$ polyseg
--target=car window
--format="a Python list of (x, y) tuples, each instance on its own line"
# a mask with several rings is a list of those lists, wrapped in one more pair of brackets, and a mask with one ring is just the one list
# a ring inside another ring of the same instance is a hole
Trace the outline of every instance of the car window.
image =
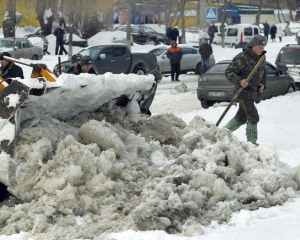
[(141, 34), (142, 32), (140, 29), (136, 28), (131, 28), (131, 33)]
[(211, 67), (207, 72), (212, 73), (224, 73), (227, 68), (229, 64), (230, 63), (218, 63), (220, 64), (216, 64)]
[(181, 49), (182, 53), (182, 55), (190, 54), (194, 54), (192, 50), (194, 50), (190, 48), (186, 48), (182, 47)]
[(259, 29), (258, 28), (254, 28), (254, 35), (259, 34)]
[(145, 33), (158, 33), (156, 31), (149, 27), (145, 26), (143, 26), (142, 29)]
[(284, 48), (280, 53), (279, 62), (290, 63), (300, 62), (300, 49), (288, 48)]
[(228, 28), (227, 32), (227, 36), (237, 36), (238, 32), (238, 29), (236, 28)]
[(101, 51), (104, 48), (102, 47), (95, 47), (91, 48), (85, 49), (79, 52), (79, 54), (81, 54), (83, 56), (89, 56), (94, 59), (98, 59), (99, 56)]
[(104, 49), (101, 53), (102, 54), (106, 54), (106, 58), (112, 58), (113, 57), (113, 53), (112, 48), (108, 48)]
[(20, 41), (21, 43), (21, 48), (29, 48), (30, 46), (27, 41), (22, 41), (24, 40)]
[(117, 28), (116, 30), (126, 32), (126, 28), (124, 27), (119, 27), (121, 28)]
[(158, 56), (162, 54), (167, 50), (165, 49), (154, 49), (149, 52), (152, 53), (156, 55), (157, 56)]
[(0, 41), (0, 47), (7, 48), (13, 48), (13, 41), (9, 40), (3, 40), (5, 39), (1, 40)]
[(253, 32), (252, 27), (246, 27), (248, 28), (244, 28), (244, 36), (253, 36)]
[(277, 74), (277, 69), (271, 65), (266, 63), (265, 66), (265, 67), (267, 74), (268, 74), (272, 75)]
[(127, 54), (127, 48), (125, 47), (114, 47), (113, 50), (114, 56), (117, 57), (123, 56)]

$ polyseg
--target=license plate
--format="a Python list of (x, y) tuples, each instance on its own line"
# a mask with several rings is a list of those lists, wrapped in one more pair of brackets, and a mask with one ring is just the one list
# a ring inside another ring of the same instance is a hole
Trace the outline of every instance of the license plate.
[(221, 96), (225, 96), (225, 92), (208, 92), (208, 95), (211, 96), (216, 96), (214, 97)]

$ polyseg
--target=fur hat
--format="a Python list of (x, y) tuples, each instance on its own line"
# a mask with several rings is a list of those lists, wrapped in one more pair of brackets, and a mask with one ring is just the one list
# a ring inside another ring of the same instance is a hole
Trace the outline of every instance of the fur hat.
[(92, 65), (93, 63), (93, 59), (89, 56), (85, 55), (87, 56), (83, 56), (80, 61), (80, 66), (88, 65)]
[(255, 35), (254, 35), (247, 45), (247, 46), (251, 47), (256, 46), (266, 46), (267, 44), (267, 40), (264, 36), (257, 34)]
[(79, 62), (81, 60), (82, 56), (81, 54), (74, 54), (72, 57), (71, 61), (72, 63), (77, 62)]

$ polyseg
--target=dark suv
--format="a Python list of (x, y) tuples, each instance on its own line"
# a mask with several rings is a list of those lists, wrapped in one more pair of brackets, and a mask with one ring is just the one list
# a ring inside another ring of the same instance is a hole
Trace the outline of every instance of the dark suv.
[(287, 74), (294, 78), (296, 85), (297, 88), (300, 89), (300, 45), (294, 44), (287, 44), (286, 46), (282, 47), (278, 54), (276, 59), (275, 64), (278, 70), (282, 70), (284, 74)]
[[(150, 27), (142, 25), (131, 25), (131, 34), (135, 43), (144, 45), (145, 44), (157, 45), (161, 43), (167, 44), (168, 40), (165, 35), (156, 31)], [(115, 28), (114, 31), (121, 31), (126, 32), (126, 25), (122, 25)]]

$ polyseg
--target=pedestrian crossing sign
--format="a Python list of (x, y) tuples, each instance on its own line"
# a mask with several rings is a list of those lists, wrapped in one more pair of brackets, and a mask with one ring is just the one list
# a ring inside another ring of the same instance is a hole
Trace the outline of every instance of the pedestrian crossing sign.
[(206, 21), (215, 20), (217, 20), (218, 19), (217, 14), (217, 8), (206, 8)]

